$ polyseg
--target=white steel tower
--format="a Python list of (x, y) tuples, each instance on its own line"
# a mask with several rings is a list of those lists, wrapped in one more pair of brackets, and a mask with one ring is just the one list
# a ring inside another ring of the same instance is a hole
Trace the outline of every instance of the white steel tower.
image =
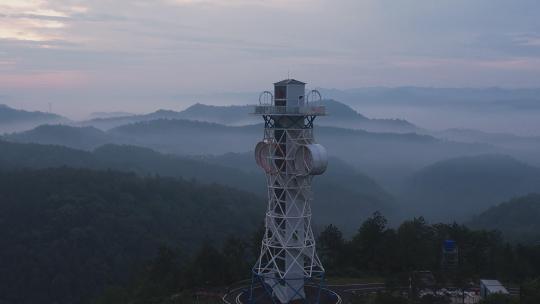
[(268, 195), (268, 205), (265, 221), (265, 233), (263, 237), (260, 256), (253, 270), (255, 276), (261, 281), (263, 286), (271, 295), (273, 303), (276, 299), (283, 304), (296, 300), (304, 300), (309, 296), (304, 284), (309, 279), (323, 277), (324, 269), (316, 253), (315, 240), (311, 226), (311, 202), (313, 198), (311, 187), (312, 176), (321, 174), (326, 170), (327, 156), (325, 148), (313, 140), (313, 123), (316, 117), (325, 114), (325, 108), (320, 105), (321, 94), (314, 90), (309, 92), (306, 97), (305, 83), (292, 79), (287, 79), (274, 84), (274, 94), (265, 90), (259, 97), (259, 105), (255, 107), (255, 114), (262, 116), (265, 122), (264, 139), (256, 145), (255, 152), (256, 163), (266, 172)]

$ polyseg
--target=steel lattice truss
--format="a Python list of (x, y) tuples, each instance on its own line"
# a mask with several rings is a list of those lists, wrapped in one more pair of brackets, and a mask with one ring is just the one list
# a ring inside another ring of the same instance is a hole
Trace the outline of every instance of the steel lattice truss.
[(304, 158), (298, 158), (297, 152), (300, 147), (314, 143), (313, 134), (313, 124), (314, 116), (264, 115), (265, 123), (264, 140), (266, 144), (263, 153), (264, 157), (268, 194), (268, 205), (265, 221), (265, 233), (263, 238), (260, 256), (254, 268), (254, 274), (263, 277), (267, 284), (271, 286), (274, 294), (282, 303), (305, 296), (303, 288), (304, 280), (324, 274), (324, 269), (316, 253), (315, 240), (311, 226), (311, 204), (313, 197), (311, 186), (312, 176), (305, 174), (298, 168), (307, 167), (308, 163), (296, 164)]

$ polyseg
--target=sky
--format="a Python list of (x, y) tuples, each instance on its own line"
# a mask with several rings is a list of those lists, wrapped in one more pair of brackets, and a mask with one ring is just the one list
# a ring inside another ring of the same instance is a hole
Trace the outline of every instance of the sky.
[(315, 87), (336, 88), (340, 89), (375, 86), (486, 87), (540, 87), (540, 1), (532, 0), (399, 0), (236, 0), (88, 1), (0, 0), (0, 102), (19, 108), (46, 110), (51, 103), (55, 112), (78, 118), (93, 111), (118, 111), (143, 112), (161, 108), (182, 109), (194, 101), (178, 97), (187, 94), (205, 94), (219, 92), (255, 92), (268, 89), (273, 82), (290, 76), (304, 81)]

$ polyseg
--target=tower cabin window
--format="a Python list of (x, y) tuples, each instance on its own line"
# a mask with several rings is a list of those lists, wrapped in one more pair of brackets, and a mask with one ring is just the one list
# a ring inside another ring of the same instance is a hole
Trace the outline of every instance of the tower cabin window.
[(275, 86), (275, 90), (274, 94), (275, 104), (277, 106), (286, 106), (287, 87), (285, 86)]

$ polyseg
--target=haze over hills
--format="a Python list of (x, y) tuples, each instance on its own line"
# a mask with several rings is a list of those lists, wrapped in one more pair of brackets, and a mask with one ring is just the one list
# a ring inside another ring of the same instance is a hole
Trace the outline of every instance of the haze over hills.
[[(333, 223), (333, 219), (341, 222), (333, 224), (342, 229), (348, 236), (357, 229), (357, 220), (371, 214), (366, 211), (378, 211), (384, 213), (393, 221), (400, 217), (401, 209), (392, 195), (371, 178), (357, 171), (347, 163), (335, 157), (330, 157), (329, 161), (331, 165), (324, 174), (313, 180), (315, 197), (314, 208), (319, 211), (314, 213), (315, 225), (319, 227), (319, 223)], [(239, 169), (251, 174), (258, 179), (258, 184), (265, 184), (259, 169), (253, 161), (253, 152), (247, 153), (228, 153), (223, 155), (202, 157), (205, 161), (223, 166)], [(343, 210), (348, 210), (348, 215), (343, 215)]]
[[(536, 152), (540, 149), (540, 137), (519, 136), (508, 133), (492, 133), (469, 129), (457, 128), (440, 131), (429, 130), (418, 127), (407, 121), (399, 119), (378, 119), (368, 118), (354, 110), (349, 105), (330, 99), (321, 102), (327, 109), (328, 115), (317, 120), (317, 125), (350, 129), (359, 129), (379, 133), (415, 133), (428, 135), (448, 141), (476, 144), (485, 144), (497, 147), (497, 152), (511, 155), (536, 165), (540, 165), (540, 160)], [(231, 126), (241, 126), (260, 123), (260, 118), (250, 114), (253, 106), (216, 106), (200, 104), (196, 104), (183, 111), (160, 110), (150, 114), (91, 120), (80, 123), (80, 125), (93, 126), (105, 130), (132, 123), (160, 119), (182, 119), (216, 123)], [(484, 102), (489, 94), (480, 93), (478, 98), (473, 95), (467, 98)], [(417, 93), (423, 96), (437, 96), (445, 90), (434, 90), (434, 92)], [(423, 92), (422, 88), (418, 88), (419, 92)], [(482, 113), (478, 113), (478, 117), (482, 117)], [(467, 96), (467, 89), (463, 94)], [(514, 95), (508, 93), (509, 98)], [(460, 97), (454, 97), (457, 101)], [(349, 104), (355, 104), (352, 100)]]
[(14, 109), (0, 103), (0, 134), (10, 132), (31, 129), (42, 124), (51, 123), (66, 123), (70, 120), (57, 114), (35, 111), (31, 112), (29, 111)]
[(540, 243), (540, 196), (539, 191), (537, 193), (515, 198), (509, 201), (494, 206), (474, 217), (467, 225), (473, 228), (478, 229), (497, 230), (501, 231), (506, 239), (522, 242)]
[(538, 151), (540, 151), (540, 136), (521, 136), (508, 133), (491, 133), (468, 129), (448, 129), (441, 131), (429, 131), (426, 133), (438, 138), (457, 142), (472, 143), (485, 143), (501, 149), (501, 153), (508, 154), (533, 165), (540, 166), (540, 160), (538, 156)]
[[(540, 110), (540, 89), (469, 88), (390, 87), (368, 87), (348, 90), (320, 89), (329, 109), (328, 125), (350, 128), (360, 128), (376, 132), (404, 132), (419, 131), (413, 123), (427, 129), (441, 130), (456, 128), (475, 129), (490, 133), (514, 133), (524, 135), (540, 135), (540, 126), (534, 119)], [(159, 118), (190, 119), (233, 125), (252, 124), (258, 118), (247, 115), (252, 110), (247, 106), (222, 106), (222, 104), (255, 104), (257, 93), (226, 93), (209, 96), (177, 96), (185, 105), (185, 100), (195, 100), (221, 106), (213, 106), (197, 103), (182, 111), (163, 110), (161, 113), (136, 115), (121, 112), (109, 113), (101, 113), (98, 118), (80, 122), (81, 126), (93, 126), (103, 129), (109, 129), (123, 124)], [(346, 104), (350, 113), (360, 112), (364, 119), (357, 117), (350, 121), (337, 119), (330, 124), (340, 107), (335, 103)], [(20, 131), (15, 128), (8, 131)], [(321, 124), (327, 123), (321, 120)]]
[(425, 129), (438, 130), (457, 128), (475, 129), (490, 133), (511, 133), (526, 136), (540, 136), (540, 124), (537, 118), (540, 114), (540, 89), (536, 88), (511, 89), (494, 87), (488, 88), (440, 88), (418, 87), (370, 87), (346, 90), (335, 90), (321, 89), (322, 95), (339, 100), (370, 117), (395, 117), (408, 120), (420, 125)]
[[(240, 126), (260, 123), (260, 117), (252, 115), (253, 109), (253, 105), (247, 105), (217, 106), (197, 103), (182, 111), (162, 110), (147, 114), (93, 119), (79, 123), (79, 125), (87, 126), (91, 126), (105, 130), (131, 123), (141, 122), (159, 119), (181, 119), (215, 123), (232, 126)], [(362, 129), (373, 132), (385, 132), (406, 133), (420, 130), (416, 126), (404, 120), (394, 119), (370, 119), (359, 113), (343, 103), (333, 100), (322, 100), (319, 104), (324, 105), (329, 115), (320, 121), (320, 125), (327, 126), (331, 126), (355, 129)]]
[[(266, 192), (264, 175), (255, 165), (251, 153), (236, 156), (242, 160), (234, 163), (216, 156), (212, 161), (207, 161), (200, 157), (184, 157), (162, 154), (149, 149), (132, 146), (105, 145), (91, 152), (56, 146), (32, 144), (23, 144), (0, 141), (0, 168), (14, 169), (19, 168), (39, 169), (65, 166), (75, 168), (84, 168), (104, 170), (109, 169), (134, 172), (142, 176), (155, 175), (180, 178), (188, 180), (195, 179), (198, 183), (211, 184), (216, 183), (257, 194), (263, 202)], [(391, 217), (395, 216), (397, 211), (393, 197), (367, 176), (357, 172), (338, 159), (330, 159), (334, 165), (328, 173), (317, 180), (315, 191), (317, 198), (312, 207), (320, 211), (315, 214), (314, 223), (317, 227), (339, 222), (339, 226), (348, 234), (357, 229), (358, 223), (376, 211), (381, 211)], [(237, 163), (250, 163), (248, 167), (237, 166)], [(340, 210), (350, 210), (346, 215)]]
[[(162, 0), (156, 1), (0, 0), (0, 304), (298, 304), (302, 303), (339, 304), (540, 304), (540, 1), (449, 0), (439, 1), (345, 0)], [(490, 284), (501, 281), (509, 295), (501, 288)]]
[(397, 105), (419, 105), (429, 107), (439, 107), (443, 105), (462, 106), (471, 109), (485, 109), (486, 106), (493, 105), (507, 109), (533, 109), (540, 110), (540, 88), (515, 88), (517, 89), (495, 87), (481, 88), (445, 88), (425, 87), (406, 86), (402, 87), (371, 87), (347, 89), (343, 90), (323, 88), (319, 89), (323, 95), (351, 104), (358, 105), (366, 105), (372, 103), (381, 103)]
[[(323, 202), (334, 201), (335, 205), (354, 210), (353, 214), (367, 215), (364, 211), (385, 210), (396, 215), (401, 211), (411, 215), (423, 214), (429, 218), (465, 220), (469, 217), (500, 201), (535, 190), (530, 187), (520, 187), (509, 182), (507, 189), (496, 195), (486, 185), (479, 185), (477, 194), (471, 195), (459, 187), (446, 193), (433, 183), (442, 177), (448, 183), (460, 184), (463, 178), (452, 173), (452, 169), (459, 162), (438, 168), (448, 159), (487, 154), (506, 154), (532, 164), (540, 164), (540, 158), (537, 154), (537, 138), (523, 137), (507, 134), (494, 134), (470, 130), (448, 130), (440, 133), (417, 128), (403, 121), (381, 120), (388, 126), (398, 126), (402, 124), (416, 129), (419, 133), (395, 133), (373, 132), (357, 129), (322, 125), (318, 122), (326, 121), (329, 125), (380, 121), (368, 119), (339, 102), (327, 101), (334, 114), (319, 118), (315, 130), (317, 140), (328, 148), (329, 155), (333, 158), (328, 175), (330, 179), (321, 178), (321, 187), (332, 189), (318, 194)], [(115, 127), (99, 129), (93, 126), (79, 127), (64, 125), (44, 125), (28, 131), (6, 135), (5, 139), (13, 142), (51, 144), (91, 151), (96, 155), (107, 150), (100, 156), (110, 160), (104, 163), (117, 169), (146, 173), (157, 172), (169, 176), (195, 177), (205, 182), (215, 182), (264, 195), (264, 182), (252, 159), (251, 151), (262, 135), (262, 124), (240, 125), (227, 125), (202, 121), (207, 120), (237, 122), (241, 117), (249, 116), (250, 106), (217, 107), (198, 104), (182, 112), (160, 110), (146, 115), (107, 118), (88, 121), (97, 124), (120, 125)], [(484, 164), (485, 160), (481, 157), (471, 160), (471, 168), (477, 167), (478, 180), (483, 178), (483, 166), (493, 166), (493, 176), (506, 177), (506, 158), (495, 160), (489, 165)], [(183, 158), (183, 165), (170, 163), (154, 152), (144, 152), (135, 148), (131, 151), (113, 148), (107, 144), (139, 146)], [(187, 166), (187, 172), (195, 172), (198, 165), (203, 172), (216, 165), (217, 175), (173, 173)], [(330, 222), (339, 216), (339, 208), (323, 213), (327, 217), (320, 222)], [(472, 204), (466, 208), (451, 208), (455, 204), (452, 200), (462, 201)], [(536, 179), (535, 175), (526, 175), (523, 182), (534, 183)], [(354, 227), (355, 217), (343, 221), (349, 227)], [(349, 170), (350, 165), (368, 176), (361, 175)], [(355, 182), (363, 185), (361, 191), (356, 191)], [(136, 164), (140, 161), (148, 164), (142, 168)], [(106, 168), (103, 163), (90, 168)], [(191, 119), (181, 119), (188, 112)], [(186, 160), (197, 161), (188, 166)], [(139, 161), (133, 160), (135, 156), (141, 157)], [(148, 159), (162, 159), (159, 161), (148, 161)], [(396, 201), (386, 191), (391, 191)], [(442, 162), (431, 168), (432, 163)], [(134, 154), (128, 158), (122, 154)], [(236, 176), (228, 180), (225, 176)], [(160, 168), (153, 171), (152, 166)]]
[(411, 177), (402, 196), (404, 202), (408, 207), (409, 214), (422, 215), (434, 220), (441, 221), (464, 220), (489, 208), (503, 201), (508, 200), (514, 197), (540, 191), (540, 168), (530, 166), (505, 155), (480, 155), (469, 157), (461, 157), (438, 162), (422, 169)]
[(5, 135), (6, 138), (15, 140), (19, 142), (36, 143), (59, 145), (81, 149), (90, 150), (98, 146), (116, 141), (112, 137), (112, 136), (98, 129), (91, 127), (73, 127), (66, 125), (41, 125), (33, 129), (27, 131)]
[[(329, 115), (317, 120), (318, 126), (329, 126), (353, 129), (360, 129), (372, 132), (395, 133), (416, 133), (430, 135), (441, 139), (459, 142), (493, 145), (505, 149), (500, 152), (511, 154), (530, 162), (540, 165), (540, 161), (536, 160), (536, 152), (540, 147), (540, 137), (519, 136), (508, 133), (491, 133), (470, 129), (456, 128), (440, 131), (436, 131), (420, 128), (409, 122), (398, 119), (370, 119), (354, 110), (349, 106), (334, 100), (325, 100), (321, 103), (326, 106)], [(183, 111), (161, 110), (148, 114), (138, 115), (120, 115), (123, 113), (114, 113), (107, 117), (97, 118), (81, 122), (70, 123), (75, 126), (90, 126), (106, 131), (123, 125), (160, 119), (177, 119), (216, 123), (231, 126), (241, 126), (260, 123), (260, 118), (250, 114), (253, 106), (216, 106), (200, 104), (195, 104)], [(41, 123), (36, 121), (36, 125)]]
[[(333, 158), (327, 174), (316, 180), (317, 194), (320, 199), (316, 204), (332, 202), (335, 208), (319, 207), (326, 211), (318, 215), (321, 223), (329, 223), (343, 215), (341, 209), (351, 210), (350, 216), (339, 220), (349, 228), (354, 227), (357, 218), (366, 216), (368, 211), (384, 210), (390, 215), (404, 211), (408, 215), (423, 215), (430, 219), (451, 220), (463, 220), (501, 201), (536, 190), (540, 176), (535, 168), (528, 166), (509, 157), (484, 155), (476, 157), (462, 158), (463, 155), (478, 155), (497, 150), (490, 146), (442, 141), (427, 135), (378, 133), (329, 127), (319, 127), (315, 130), (320, 142), (330, 148), (329, 153)], [(260, 126), (256, 125), (237, 127), (185, 120), (165, 120), (161, 119), (122, 126), (105, 132), (94, 128), (78, 128), (66, 126), (43, 126), (31, 131), (9, 135), (6, 139), (23, 142), (39, 142), (45, 144), (58, 144), (86, 150), (96, 149), (92, 154), (100, 159), (99, 164), (91, 167), (105, 168), (109, 166), (116, 169), (133, 171), (148, 174), (156, 173), (171, 176), (194, 177), (206, 182), (215, 182), (264, 195), (264, 179), (254, 164), (250, 150), (260, 137)], [(356, 172), (336, 158), (342, 159), (360, 169), (393, 193), (396, 201), (371, 179)], [(115, 146), (98, 147), (107, 143), (136, 145), (175, 155), (165, 157), (155, 152), (138, 148), (119, 148)], [(412, 177), (408, 176), (416, 170), (421, 170)], [(49, 128), (45, 136), (40, 133)], [(58, 136), (51, 137), (58, 130)]]
[[(146, 147), (162, 152), (183, 155), (216, 155), (232, 152), (240, 153), (252, 150), (255, 143), (259, 141), (262, 135), (261, 125), (235, 126), (226, 126), (212, 123), (172, 119), (159, 119), (120, 126), (104, 132), (95, 129), (68, 127), (43, 126), (30, 131), (8, 135), (6, 139), (22, 142), (37, 142), (47, 144), (58, 144), (81, 149), (91, 149), (106, 143), (128, 144)], [(315, 130), (319, 142), (327, 146), (330, 155), (344, 160), (360, 168), (369, 175), (382, 180), (386, 177), (399, 178), (433, 162), (457, 156), (499, 152), (496, 148), (488, 145), (442, 141), (428, 135), (388, 133), (377, 133), (332, 127), (318, 126)], [(78, 134), (73, 138), (62, 134)], [(57, 130), (57, 137), (49, 136)], [(88, 139), (83, 138), (88, 135)]]
[(479, 143), (490, 143), (490, 144), (511, 149), (535, 149), (540, 147), (540, 136), (521, 136), (508, 133), (491, 133), (479, 131), (478, 130), (454, 128), (436, 132), (431, 132), (432, 135), (439, 138), (462, 142)]
[(136, 114), (125, 112), (120, 111), (116, 111), (114, 112), (94, 112), (89, 115), (88, 116), (87, 120), (98, 119), (103, 119), (119, 117), (132, 116)]
[[(443, 104), (460, 105), (471, 107), (481, 107), (487, 104), (497, 104), (519, 109), (540, 107), (540, 88), (514, 88), (492, 87), (477, 88), (455, 87), (433, 87), (411, 86), (401, 86), (393, 87), (376, 86), (372, 87), (362, 87), (346, 89), (325, 88), (321, 87), (317, 88), (325, 99), (334, 99), (354, 106), (381, 103), (400, 105), (404, 104), (437, 107)], [(204, 103), (215, 103), (219, 101), (224, 101), (231, 104), (235, 103), (254, 104), (259, 92), (228, 92), (226, 93), (200, 94), (179, 94), (174, 97), (179, 100), (199, 100)]]
[[(369, 87), (346, 89), (339, 89), (319, 88), (324, 98), (338, 100), (370, 118), (393, 118), (405, 120), (416, 124), (426, 129), (439, 130), (458, 128), (478, 129), (490, 133), (512, 133), (530, 136), (540, 136), (540, 125), (537, 121), (540, 109), (540, 88), (527, 88), (517, 89), (496, 87), (474, 88), (430, 87), (407, 86), (405, 87)], [(207, 103), (216, 104), (222, 103), (237, 104), (253, 104), (258, 92), (250, 93), (220, 93), (196, 96), (192, 95), (178, 96), (179, 100), (196, 100)]]

